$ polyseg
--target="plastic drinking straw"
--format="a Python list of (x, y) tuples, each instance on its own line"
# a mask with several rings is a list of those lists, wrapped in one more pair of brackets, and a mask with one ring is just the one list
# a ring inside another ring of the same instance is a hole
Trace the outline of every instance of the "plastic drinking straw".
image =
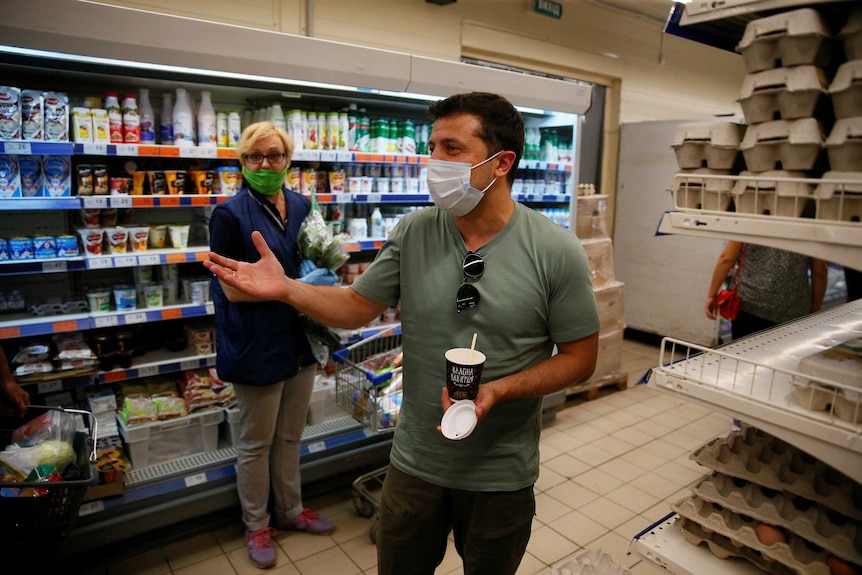
[(477, 336), (477, 332), (474, 332), (471, 345), (469, 358), (468, 362), (472, 364), (473, 358), (473, 353), (475, 348)]

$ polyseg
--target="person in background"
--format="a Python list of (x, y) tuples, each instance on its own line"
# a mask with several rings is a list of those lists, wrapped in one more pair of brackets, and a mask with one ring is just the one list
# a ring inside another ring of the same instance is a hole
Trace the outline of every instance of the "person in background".
[(22, 417), (30, 403), (29, 395), (14, 379), (11, 372), (9, 363), (2, 347), (0, 347), (0, 414)]
[[(277, 532), (271, 527), (270, 496), (275, 528), (322, 534), (332, 533), (335, 527), (331, 521), (304, 507), (301, 498), (300, 455), (301, 441), (317, 365), (296, 309), (283, 302), (233, 303), (226, 297), (219, 281), (213, 278), (211, 291), (215, 310), (217, 359), (216, 366), (220, 378), (234, 383), (239, 412), (239, 430), (237, 450), (237, 483), (250, 561), (259, 568), (273, 567), (277, 556), (270, 538)], [(251, 241), (252, 230), (263, 235), (272, 249), (269, 255), (276, 266), (289, 277), (299, 277), (298, 240), (300, 227), (312, 208), (307, 198), (283, 187), (293, 148), (292, 141), (286, 133), (268, 121), (248, 125), (236, 146), (245, 183), (238, 194), (215, 207), (209, 223), (212, 250), (242, 261), (256, 261), (260, 256)]]
[[(305, 285), (287, 277), (261, 234), (251, 237), (261, 253), (261, 260), (225, 257), (216, 248), (205, 265), (216, 275), (233, 301), (277, 300), (291, 305), (314, 319), (332, 327), (359, 328), (400, 301), (403, 357), (403, 398), (380, 502), (377, 544), (379, 575), (432, 574), (444, 558), (450, 531), (467, 575), (514, 575), (526, 549), (535, 512), (534, 484), (538, 476), (542, 397), (588, 379), (596, 366), (599, 320), (586, 255), (577, 237), (538, 213), (512, 200), (510, 190), (524, 146), (524, 121), (516, 109), (505, 98), (485, 92), (454, 95), (428, 106), (433, 125), (427, 174), (429, 192), (435, 205), (409, 214), (396, 225), (370, 267), (348, 288)], [(446, 392), (446, 350), (469, 345), (475, 332), (478, 336), (476, 347), (487, 355), (475, 410), (478, 423), (471, 436), (459, 441), (447, 440), (439, 431), (442, 414), (453, 405)]]
[(862, 271), (855, 269), (844, 267), (845, 282), (847, 291), (847, 300), (848, 302), (862, 299)]
[(718, 315), (716, 296), (729, 272), (737, 263), (744, 247), (744, 258), (738, 291), (740, 306), (737, 318), (731, 322), (732, 336), (734, 340), (820, 310), (826, 289), (827, 277), (826, 261), (774, 248), (733, 241), (729, 241), (720, 255), (714, 269), (705, 305), (706, 317), (715, 320)]

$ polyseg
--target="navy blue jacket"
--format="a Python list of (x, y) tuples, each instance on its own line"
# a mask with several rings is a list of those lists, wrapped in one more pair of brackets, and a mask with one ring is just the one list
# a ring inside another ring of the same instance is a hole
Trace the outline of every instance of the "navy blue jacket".
[[(272, 384), (293, 377), (300, 368), (315, 362), (296, 309), (281, 302), (248, 303), (228, 301), (217, 279), (213, 277), (211, 289), (216, 321), (216, 366), (220, 378), (233, 383), (262, 386)], [(299, 257), (298, 238), (300, 227), (310, 210), (310, 201), (300, 194), (282, 189), (287, 205), (288, 219), (283, 225), (266, 198), (246, 186), (237, 195), (216, 206), (210, 218), (210, 249), (214, 252), (240, 261), (251, 262), (259, 261), (260, 257), (251, 239), (252, 231), (260, 231), (270, 248), (281, 263), (287, 276), (294, 278), (299, 277)]]

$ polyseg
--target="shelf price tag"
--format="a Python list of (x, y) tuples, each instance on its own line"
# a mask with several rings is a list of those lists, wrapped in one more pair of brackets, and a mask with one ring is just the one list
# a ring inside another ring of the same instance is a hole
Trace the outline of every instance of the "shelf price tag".
[(130, 208), (134, 205), (131, 197), (127, 195), (117, 195), (111, 197), (110, 202), (111, 206), (117, 208)]
[(4, 145), (4, 149), (5, 153), (10, 154), (18, 154), (31, 155), (31, 146), (29, 142), (6, 142)]
[(320, 162), (333, 162), (337, 161), (337, 152), (329, 150), (325, 150), (320, 152)]
[(99, 328), (114, 327), (119, 325), (119, 321), (118, 316), (114, 315), (109, 316), (102, 316), (94, 318), (94, 327)]
[(78, 514), (81, 517), (100, 512), (104, 511), (104, 504), (103, 500), (95, 500), (89, 502), (83, 503), (79, 509)]
[(133, 324), (144, 323), (148, 320), (145, 312), (136, 312), (134, 313), (127, 314), (123, 317), (124, 321), (124, 324), (128, 325)]
[(132, 144), (117, 144), (115, 148), (117, 156), (139, 156), (139, 146)]
[(367, 194), (367, 202), (372, 203), (379, 203), (381, 199), (381, 194), (379, 193), (369, 193), (371, 194)]
[(160, 265), (160, 256), (156, 254), (150, 254), (148, 255), (142, 255), (138, 256), (138, 265)]
[(218, 150), (214, 147), (197, 147), (198, 158), (213, 159), (217, 158), (217, 154)]
[(53, 393), (62, 390), (62, 380), (51, 380), (49, 381), (40, 382), (37, 386), (38, 392), (40, 394)]
[(120, 256), (115, 258), (114, 263), (114, 267), (132, 267), (137, 265), (137, 258), (134, 256)]
[(185, 360), (180, 363), (180, 368), (182, 371), (189, 370), (193, 370), (198, 368), (199, 361), (196, 359), (192, 360)]
[(109, 200), (108, 196), (83, 196), (83, 207), (91, 209), (103, 209), (109, 207)]
[(113, 258), (109, 256), (102, 256), (100, 257), (91, 257), (87, 259), (87, 269), (107, 269), (113, 267)]
[(179, 157), (184, 158), (199, 158), (199, 148), (196, 146), (179, 146), (178, 149)]
[(108, 148), (108, 144), (89, 144), (85, 143), (83, 146), (83, 153), (86, 155), (107, 155)]
[(55, 261), (53, 262), (44, 262), (42, 265), (42, 269), (43, 273), (63, 272), (67, 271), (67, 262), (63, 261)]
[(349, 152), (337, 152), (335, 161), (341, 163), (352, 162), (353, 158), (353, 154)]
[(199, 473), (194, 475), (188, 476), (184, 478), (184, 482), (187, 488), (207, 483), (207, 478), (205, 473)]
[(214, 313), (214, 306), (213, 302), (207, 302), (205, 306), (205, 311), (207, 315), (213, 315)]
[(326, 445), (325, 441), (318, 441), (320, 442), (315, 442), (308, 445), (308, 449), (309, 453), (317, 453), (326, 450)]
[(158, 375), (159, 371), (157, 366), (148, 366), (142, 367), (137, 369), (139, 377), (148, 377)]

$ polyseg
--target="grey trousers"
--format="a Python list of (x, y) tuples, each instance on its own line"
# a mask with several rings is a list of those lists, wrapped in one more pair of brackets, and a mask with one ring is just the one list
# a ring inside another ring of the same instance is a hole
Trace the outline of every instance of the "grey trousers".
[(269, 499), (272, 492), (272, 510), (277, 519), (290, 519), (302, 513), (301, 482), (299, 466), (302, 433), (306, 423), (308, 405), (313, 387), (316, 368), (316, 364), (301, 369), (292, 379), (266, 386), (234, 385), (240, 413), (237, 452), (237, 486), (242, 512), (242, 519), (247, 529), (255, 532), (270, 525)]

